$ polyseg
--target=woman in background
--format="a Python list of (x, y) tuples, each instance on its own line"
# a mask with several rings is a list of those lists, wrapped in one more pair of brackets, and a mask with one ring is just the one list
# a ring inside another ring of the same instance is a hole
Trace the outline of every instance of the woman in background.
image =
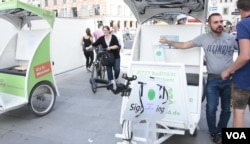
[[(93, 47), (94, 45), (95, 47), (101, 45), (102, 48), (104, 48), (114, 54), (115, 60), (114, 64), (110, 66), (106, 66), (107, 68), (108, 79), (113, 85), (113, 89), (116, 90), (116, 83), (120, 73), (120, 48), (118, 40), (116, 36), (111, 34), (110, 28), (108, 26), (104, 26), (103, 29), (104, 35), (102, 36), (93, 43)], [(114, 77), (113, 74), (113, 69), (114, 71)], [(115, 81), (114, 79), (115, 76)]]
[(84, 55), (86, 59), (86, 67), (87, 71), (89, 71), (90, 73), (91, 69), (90, 68), (93, 62), (94, 57), (94, 53), (92, 47), (93, 40), (93, 36), (91, 34), (90, 28), (87, 28), (85, 32), (87, 33), (83, 36), (82, 41), (82, 43)]

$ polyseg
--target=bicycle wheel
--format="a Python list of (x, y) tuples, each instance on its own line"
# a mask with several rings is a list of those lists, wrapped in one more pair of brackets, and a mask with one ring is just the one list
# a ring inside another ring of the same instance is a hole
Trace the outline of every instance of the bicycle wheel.
[(106, 69), (106, 67), (105, 66), (101, 66), (99, 70), (100, 70), (100, 75), (99, 75), (101, 79), (105, 79)]
[(92, 71), (91, 74), (91, 78), (97, 78), (98, 74), (97, 76), (97, 70), (99, 66), (99, 61), (98, 63), (97, 61), (93, 63)]
[(91, 88), (93, 93), (96, 93), (97, 88), (96, 84), (93, 80), (95, 79), (93, 78), (90, 79)]
[(55, 103), (56, 96), (56, 92), (54, 87), (48, 82), (41, 82), (37, 84), (32, 90), (29, 98), (29, 102), (31, 109), (34, 114), (38, 116), (42, 116), (48, 114), (52, 109)]

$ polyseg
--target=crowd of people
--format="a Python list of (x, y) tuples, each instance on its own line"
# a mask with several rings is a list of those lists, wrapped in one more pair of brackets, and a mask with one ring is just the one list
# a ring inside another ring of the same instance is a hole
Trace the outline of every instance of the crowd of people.
[(93, 64), (94, 56), (93, 47), (96, 47), (104, 49), (110, 52), (114, 55), (114, 61), (112, 65), (106, 65), (108, 79), (113, 86), (114, 91), (116, 89), (116, 85), (118, 82), (118, 80), (120, 72), (120, 52), (122, 52), (124, 48), (124, 43), (123, 34), (119, 29), (119, 25), (115, 23), (114, 23), (112, 27), (107, 26), (103, 26), (100, 22), (98, 25), (98, 29), (91, 34), (90, 28), (87, 28), (85, 32), (86, 33), (83, 37), (81, 43), (83, 51), (86, 61), (86, 67), (87, 71), (91, 72), (91, 68), (90, 68)]
[[(224, 31), (223, 16), (219, 13), (213, 13), (208, 18), (208, 25), (210, 32), (202, 34), (192, 40), (185, 42), (179, 42), (171, 41), (162, 36), (159, 41), (161, 43), (166, 43), (178, 49), (187, 49), (195, 47), (200, 47), (204, 49), (208, 72), (206, 90), (206, 115), (208, 130), (213, 142), (217, 144), (221, 144), (221, 138), (222, 128), (228, 127), (228, 123), (231, 116), (231, 103), (233, 107), (233, 127), (240, 128), (245, 126), (245, 110), (248, 105), (250, 109), (250, 32), (250, 0), (238, 0), (237, 4), (242, 20), (237, 24), (236, 29), (237, 33), (236, 36), (228, 33)], [(124, 48), (123, 35), (117, 24), (112, 25), (112, 31), (109, 26), (103, 26), (100, 24), (97, 29), (92, 35), (89, 28), (86, 29), (86, 33), (83, 37), (82, 41), (84, 54), (86, 58), (86, 67), (88, 71), (93, 62), (93, 52), (91, 48), (93, 46), (95, 47), (99, 45), (113, 53), (115, 57), (115, 61), (113, 65), (107, 66), (108, 80), (115, 86), (112, 88), (116, 89), (115, 85), (120, 73), (120, 51)], [(187, 16), (183, 14), (177, 16), (177, 24), (182, 25), (186, 24)], [(233, 55), (236, 48), (238, 51), (238, 58), (233, 62)], [(216, 114), (220, 103), (221, 107), (220, 115), (218, 119)]]

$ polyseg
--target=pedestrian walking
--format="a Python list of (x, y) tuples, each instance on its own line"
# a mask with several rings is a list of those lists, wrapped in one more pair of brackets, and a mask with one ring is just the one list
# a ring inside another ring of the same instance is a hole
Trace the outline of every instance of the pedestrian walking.
[(89, 71), (91, 71), (91, 67), (93, 62), (94, 57), (94, 53), (92, 47), (93, 40), (93, 36), (91, 34), (90, 28), (87, 28), (85, 32), (86, 34), (83, 36), (82, 41), (83, 52), (86, 60), (86, 67), (87, 71), (91, 72)]

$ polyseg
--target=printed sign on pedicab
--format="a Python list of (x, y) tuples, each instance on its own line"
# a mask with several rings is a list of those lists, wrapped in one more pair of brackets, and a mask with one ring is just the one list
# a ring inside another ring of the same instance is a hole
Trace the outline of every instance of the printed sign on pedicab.
[(169, 96), (166, 87), (165, 82), (163, 79), (148, 77), (144, 77), (141, 76), (137, 77), (137, 80), (133, 81), (132, 86), (131, 84), (132, 90), (125, 111), (123, 114), (123, 118), (127, 120), (142, 119), (146, 119), (157, 120), (162, 119), (165, 115), (167, 111), (168, 104), (168, 100)]
[[(138, 77), (142, 76), (145, 77), (154, 77), (163, 80), (165, 88), (167, 92), (168, 96), (168, 107), (165, 112), (164, 110), (165, 116), (168, 120), (188, 121), (188, 115), (190, 115), (189, 104), (187, 93), (187, 83), (185, 75), (185, 67), (183, 64), (179, 63), (165, 63), (143, 62), (138, 62), (134, 61), (132, 62), (131, 63), (130, 69), (129, 71), (131, 75), (135, 75)], [(132, 105), (132, 102), (130, 102), (130, 107), (129, 106), (130, 109), (135, 111), (135, 113), (138, 108), (140, 112), (140, 107), (137, 105)], [(139, 88), (132, 87), (132, 91)], [(130, 97), (129, 96), (129, 101), (130, 101)], [(138, 93), (137, 96), (138, 98)]]
[(34, 67), (35, 77), (38, 78), (43, 76), (49, 73), (51, 73), (51, 65), (50, 61), (43, 63)]

